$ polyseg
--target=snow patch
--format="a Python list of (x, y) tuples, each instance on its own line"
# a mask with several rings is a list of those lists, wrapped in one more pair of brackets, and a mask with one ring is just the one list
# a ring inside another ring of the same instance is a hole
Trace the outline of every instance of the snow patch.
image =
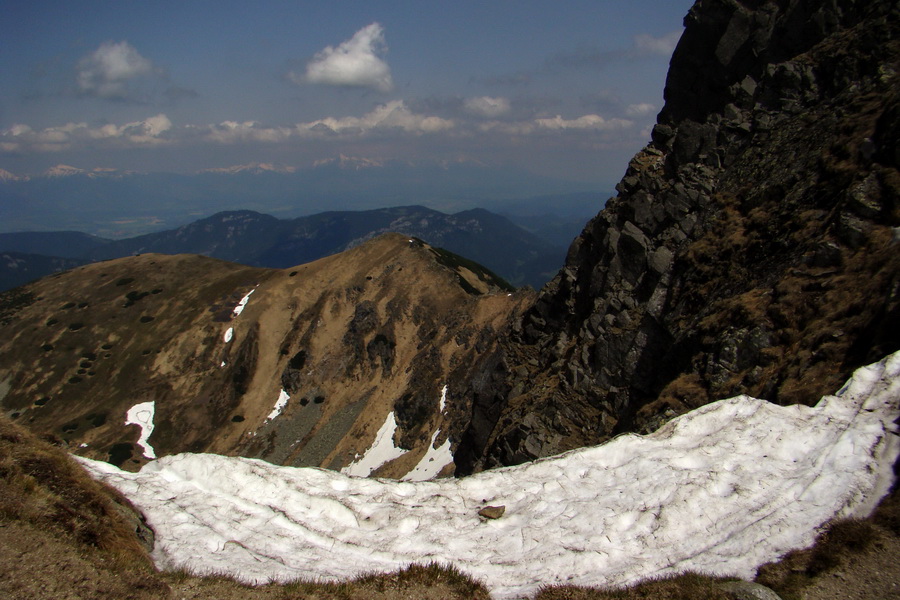
[(267, 417), (265, 421), (270, 421), (278, 417), (282, 412), (286, 406), (290, 398), (287, 392), (283, 388), (273, 408), (273, 409)]
[(373, 445), (357, 460), (341, 469), (341, 473), (352, 476), (366, 477), (382, 465), (403, 455), (407, 451), (394, 446), (393, 437), (397, 428), (394, 412), (390, 412), (377, 434)]
[[(825, 396), (816, 407), (781, 406), (743, 396), (707, 405), (680, 417), (649, 436), (621, 435), (608, 443), (519, 466), (483, 472), (470, 477), (416, 483), (357, 478), (321, 469), (281, 467), (247, 458), (184, 454), (162, 458), (131, 474), (109, 464), (77, 457), (93, 475), (122, 491), (146, 516), (157, 534), (153, 557), (159, 568), (225, 573), (250, 584), (301, 577), (331, 581), (432, 561), (450, 563), (487, 584), (496, 599), (530, 597), (543, 585), (619, 586), (689, 570), (753, 579), (757, 566), (812, 543), (819, 528), (834, 517), (860, 516), (871, 510), (893, 481), (892, 466), (900, 450), (895, 422), (900, 412), (900, 357), (899, 353), (857, 372), (839, 396)], [(396, 452), (390, 439), (397, 425), (391, 413), (356, 470), (367, 473)], [(504, 504), (505, 516), (488, 522), (477, 515), (479, 507)]]
[(445, 411), (448, 390), (448, 386), (449, 385), (445, 384), (442, 389), (440, 403), (440, 411), (443, 415), (444, 409)]
[(402, 479), (406, 481), (425, 481), (435, 478), (442, 469), (453, 462), (453, 457), (449, 437), (439, 448), (434, 448), (434, 444), (441, 430), (437, 430), (433, 435), (426, 453), (413, 470), (406, 474)]
[(135, 405), (127, 412), (125, 425), (138, 425), (141, 429), (141, 435), (136, 443), (142, 448), (144, 457), (151, 459), (157, 458), (153, 449), (148, 440), (154, 429), (155, 401), (150, 401)]
[(243, 311), (247, 304), (249, 300), (250, 295), (256, 290), (257, 285), (254, 289), (249, 292), (241, 299), (237, 305), (233, 310), (233, 317), (239, 316)]
[(229, 343), (233, 338), (233, 327), (229, 327), (225, 333), (223, 338), (225, 343)]

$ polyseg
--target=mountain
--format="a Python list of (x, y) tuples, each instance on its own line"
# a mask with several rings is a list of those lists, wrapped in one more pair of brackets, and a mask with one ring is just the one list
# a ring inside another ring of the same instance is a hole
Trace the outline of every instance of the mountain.
[[(12, 272), (9, 281), (18, 285), (60, 270), (55, 255), (78, 260), (69, 266), (150, 252), (172, 254), (187, 253), (203, 255), (252, 266), (284, 268), (338, 253), (387, 232), (397, 232), (422, 239), (485, 265), (516, 285), (529, 285), (537, 289), (553, 276), (564, 258), (565, 249), (515, 225), (507, 219), (482, 209), (474, 209), (449, 215), (420, 206), (410, 206), (363, 211), (335, 211), (287, 220), (251, 211), (232, 211), (222, 212), (178, 228), (114, 241), (78, 232), (28, 232), (0, 234), (0, 251), (21, 252), (46, 255), (40, 260), (33, 256), (25, 279), (21, 277), (25, 269)], [(3, 286), (0, 279), (0, 290), (12, 288), (12, 284)]]
[(85, 259), (90, 252), (110, 242), (110, 240), (76, 231), (57, 231), (53, 232), (26, 232), (0, 233), (0, 250), (5, 251), (47, 255), (75, 259)]
[(692, 7), (670, 66), (663, 107), (650, 144), (632, 159), (617, 193), (571, 245), (566, 262), (497, 353), (483, 358), (482, 373), (470, 388), (476, 413), (456, 456), (460, 472), (517, 463), (600, 442), (626, 431), (651, 431), (669, 419), (715, 399), (745, 393), (781, 404), (808, 402), (838, 387), (854, 368), (900, 348), (900, 259), (896, 232), (900, 222), (900, 98), (898, 8), (894, 1), (846, 2), (783, 0), (765, 4), (704, 0)]
[[(620, 556), (618, 576), (654, 562), (641, 577), (678, 572), (694, 549), (720, 549), (739, 560), (765, 544), (808, 545), (831, 518), (867, 512), (891, 486), (882, 530), (860, 520), (834, 526), (824, 544), (870, 545), (869, 560), (896, 555), (897, 350), (900, 346), (900, 154), (900, 8), (891, 0), (773, 0), (699, 0), (690, 11), (667, 78), (664, 106), (649, 145), (634, 157), (614, 197), (571, 244), (563, 270), (536, 296), (524, 290), (510, 295), (483, 270), (407, 236), (389, 235), (300, 267), (271, 271), (194, 256), (140, 255), (87, 266), (0, 295), (0, 390), (4, 411), (21, 424), (91, 459), (93, 472), (141, 498), (166, 532), (156, 556), (265, 562), (279, 569), (298, 556), (333, 577), (336, 564), (391, 570), (405, 550), (432, 559), (463, 557), (517, 594), (521, 582), (545, 567), (555, 580), (594, 584)], [(776, 565), (731, 567), (743, 576), (802, 582), (837, 565), (855, 570), (858, 587), (827, 574), (833, 597), (849, 597), (873, 582), (882, 592), (897, 580), (896, 561), (884, 560), (877, 567), (819, 548)], [(354, 479), (319, 470), (284, 471), (244, 459), (172, 454), (186, 450), (263, 458), (284, 465), (322, 465), (345, 473), (415, 479), (488, 470), (469, 478), (421, 484)], [(837, 498), (845, 503), (795, 530), (798, 518)], [(750, 544), (735, 540), (773, 515), (787, 509)], [(491, 557), (536, 553), (521, 572)], [(489, 470), (607, 441), (604, 445), (517, 467)], [(647, 542), (621, 555), (614, 542), (642, 534)], [(841, 478), (846, 475), (880, 480), (865, 493)], [(776, 490), (770, 504), (744, 504), (747, 494)], [(746, 436), (731, 432), (758, 413), (761, 425)], [(110, 462), (134, 470), (155, 455), (163, 457), (137, 475), (118, 471)], [(20, 460), (16, 464), (42, 475), (45, 463)], [(663, 461), (649, 469), (647, 457), (662, 445)], [(550, 598), (604, 594), (564, 589)], [(684, 582), (680, 597), (703, 597)], [(827, 429), (832, 445), (810, 443)], [(172, 525), (187, 524), (186, 535), (170, 534)], [(880, 427), (848, 425), (876, 418)], [(788, 427), (811, 416), (809, 429)], [(798, 464), (816, 480), (797, 478)]]
[(435, 209), (455, 212), (480, 206), (498, 213), (507, 202), (542, 195), (564, 195), (592, 190), (595, 186), (534, 175), (517, 169), (489, 167), (473, 162), (437, 163), (433, 162), (379, 161), (362, 158), (341, 157), (304, 168), (258, 163), (211, 169), (197, 173), (141, 173), (103, 169), (85, 170), (61, 164), (42, 174), (29, 177), (0, 174), (0, 223), (4, 231), (27, 231), (78, 230), (108, 238), (125, 238), (183, 225), (202, 215), (223, 211), (252, 210), (287, 218), (327, 211), (362, 210), (405, 204), (426, 205)]
[(0, 255), (0, 291), (11, 289), (42, 277), (68, 270), (87, 263), (89, 261), (84, 260), (16, 252), (8, 252), (2, 251)]
[(415, 237), (475, 260), (500, 274), (514, 284), (539, 287), (551, 278), (563, 260), (565, 250), (550, 245), (504, 218), (485, 210), (476, 209), (449, 215), (420, 206), (407, 206), (364, 211), (334, 211), (288, 220), (284, 220), (251, 211), (222, 212), (179, 228), (116, 241), (90, 249), (82, 256), (96, 261), (149, 252), (172, 254), (193, 253), (254, 266), (285, 268), (341, 252), (387, 232), (396, 232)]
[[(83, 455), (135, 468), (153, 456), (186, 452), (216, 452), (262, 458), (278, 464), (318, 466), (398, 477), (411, 474), (429, 451), (447, 446), (425, 473), (453, 470), (449, 439), (461, 435), (471, 411), (464, 399), (447, 393), (449, 385), (458, 390), (470, 365), (495, 344), (496, 333), (534, 297), (530, 292), (516, 292), (472, 262), (404, 235), (386, 234), (340, 254), (286, 270), (247, 267), (199, 256), (146, 254), (87, 265), (0, 296), (0, 369), (4, 411), (33, 430), (56, 436)], [(361, 460), (386, 430), (388, 458)], [(154, 424), (150, 443), (125, 421), (143, 424)]]

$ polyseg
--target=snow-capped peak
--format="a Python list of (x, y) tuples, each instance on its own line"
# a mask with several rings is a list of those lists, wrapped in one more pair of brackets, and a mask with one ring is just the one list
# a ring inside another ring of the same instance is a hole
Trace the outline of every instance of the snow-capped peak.
[(205, 169), (201, 173), (233, 174), (246, 173), (254, 174), (269, 173), (278, 173), (287, 174), (296, 172), (296, 168), (291, 166), (279, 165), (271, 163), (264, 163), (252, 162), (247, 164)]
[(68, 165), (60, 164), (43, 171), (42, 175), (46, 177), (65, 177), (87, 173), (82, 169)]

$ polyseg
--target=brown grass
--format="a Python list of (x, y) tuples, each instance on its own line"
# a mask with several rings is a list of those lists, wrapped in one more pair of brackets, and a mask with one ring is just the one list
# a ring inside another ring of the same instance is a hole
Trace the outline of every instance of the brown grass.
[(568, 586), (553, 586), (542, 589), (534, 600), (705, 600), (732, 600), (733, 596), (719, 586), (728, 579), (714, 577), (693, 573), (687, 573), (677, 576), (652, 580), (622, 589), (584, 588)]
[[(887, 538), (900, 536), (900, 491), (895, 490), (881, 502), (873, 515), (867, 519), (850, 519), (835, 521), (818, 537), (813, 547), (789, 553), (779, 561), (761, 567), (756, 581), (773, 589), (785, 600), (793, 600), (801, 598), (804, 590), (835, 571), (844, 568), (854, 559), (863, 558), (869, 551), (882, 547)], [(872, 574), (876, 577), (890, 577), (890, 574)]]

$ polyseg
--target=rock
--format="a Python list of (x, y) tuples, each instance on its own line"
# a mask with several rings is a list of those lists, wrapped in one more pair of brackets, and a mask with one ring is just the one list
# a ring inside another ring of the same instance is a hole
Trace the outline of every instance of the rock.
[(112, 505), (126, 523), (131, 527), (135, 534), (137, 539), (148, 553), (153, 551), (155, 544), (155, 534), (142, 513), (128, 503), (115, 501)]
[(505, 505), (500, 505), (498, 506), (487, 506), (479, 510), (478, 514), (486, 519), (492, 520), (501, 518), (505, 512)]
[(720, 588), (731, 594), (735, 600), (783, 600), (774, 591), (767, 587), (757, 583), (745, 581), (736, 581), (734, 582), (728, 582), (721, 584)]
[[(809, 402), (839, 387), (856, 367), (900, 348), (900, 341), (886, 333), (869, 339), (866, 332), (895, 331), (900, 308), (895, 282), (900, 278), (900, 256), (887, 241), (897, 236), (897, 191), (900, 187), (900, 83), (894, 41), (900, 36), (895, 1), (837, 2), (830, 0), (785, 0), (774, 3), (705, 0), (694, 4), (671, 62), (664, 95), (665, 104), (652, 131), (652, 142), (632, 158), (617, 193), (571, 245), (563, 271), (542, 290), (534, 308), (501, 350), (511, 370), (533, 359), (540, 367), (524, 376), (493, 377), (489, 396), (494, 423), (472, 423), (481, 447), (465, 447), (466, 460), (457, 462), (458, 472), (470, 472), (490, 465), (507, 464), (603, 441), (620, 433), (642, 430), (661, 411), (640, 410), (656, 401), (667, 386), (683, 377), (696, 383), (698, 403), (744, 393), (782, 403)], [(556, 431), (549, 413), (567, 407), (566, 432)], [(524, 432), (519, 424), (530, 415), (541, 415)], [(822, 329), (847, 332), (836, 339)]]

